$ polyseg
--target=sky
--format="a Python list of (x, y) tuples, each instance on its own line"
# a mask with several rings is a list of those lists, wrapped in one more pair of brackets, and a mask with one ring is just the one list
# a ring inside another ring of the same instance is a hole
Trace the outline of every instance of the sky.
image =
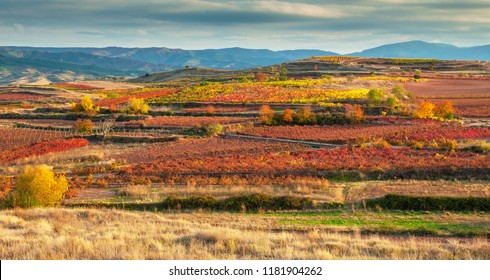
[(0, 0), (0, 45), (6, 46), (85, 47), (104, 47), (109, 46), (132, 47), (162, 47), (188, 49), (200, 49), (236, 47), (279, 50), (292, 49), (318, 49), (346, 53), (357, 51), (389, 43), (417, 40), (453, 44), (459, 46), (473, 46), (490, 44), (490, 0), (465, 1), (405, 0), (366, 0), (354, 1), (344, 0), (322, 1), (256, 0), (242, 1), (202, 0), (52, 0)]

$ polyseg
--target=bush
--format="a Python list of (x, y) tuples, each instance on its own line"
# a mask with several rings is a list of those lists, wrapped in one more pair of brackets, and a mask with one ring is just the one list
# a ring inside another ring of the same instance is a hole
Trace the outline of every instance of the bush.
[(79, 119), (74, 123), (73, 127), (73, 131), (84, 134), (87, 133), (91, 133), (93, 129), (93, 123), (90, 119), (86, 119), (82, 120), (83, 119)]
[(12, 206), (25, 208), (32, 207), (53, 206), (64, 197), (64, 193), (68, 190), (68, 183), (64, 175), (56, 177), (51, 169), (48, 166), (42, 165), (41, 166), (31, 167), (30, 166), (26, 167), (24, 173), (16, 178), (12, 201)]
[(149, 107), (146, 103), (144, 99), (140, 98), (131, 98), (129, 102), (128, 113), (131, 114), (147, 114), (149, 109)]

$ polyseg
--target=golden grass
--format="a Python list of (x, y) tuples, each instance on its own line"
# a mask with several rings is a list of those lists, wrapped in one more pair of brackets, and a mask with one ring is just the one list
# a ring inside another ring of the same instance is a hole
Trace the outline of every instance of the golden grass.
[(276, 222), (273, 217), (266, 215), (229, 214), (225, 213), (195, 213), (161, 214), (146, 212), (131, 212), (111, 210), (81, 209), (60, 209), (9, 210), (0, 212), (0, 259), (7, 259), (490, 259), (490, 244), (486, 239), (470, 238), (465, 239), (416, 237), (385, 237), (373, 235), (330, 233), (317, 228), (306, 231), (273, 231)]

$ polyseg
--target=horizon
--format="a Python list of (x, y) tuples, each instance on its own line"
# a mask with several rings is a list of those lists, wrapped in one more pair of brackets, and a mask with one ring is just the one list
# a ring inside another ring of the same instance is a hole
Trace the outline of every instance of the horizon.
[(267, 50), (275, 52), (288, 51), (315, 50), (329, 52), (334, 52), (340, 55), (347, 55), (353, 53), (361, 52), (366, 50), (389, 45), (402, 44), (404, 43), (419, 42), (431, 44), (441, 44), (450, 45), (459, 48), (466, 48), (486, 46), (490, 45), (490, 43), (486, 44), (479, 45), (465, 46), (461, 46), (450, 44), (444, 42), (440, 42), (434, 43), (421, 40), (409, 40), (411, 41), (396, 42), (384, 44), (382, 45), (372, 46), (365, 49), (357, 50), (353, 51), (349, 53), (342, 53), (335, 51), (327, 49), (309, 49), (305, 48), (289, 49), (279, 49), (257, 48), (249, 48), (237, 46), (218, 48), (187, 49), (179, 47), (175, 48), (172, 48), (164, 46), (151, 46), (147, 47), (135, 46), (119, 46), (115, 45), (109, 46), (102, 46), (98, 47), (94, 46), (45, 46), (23, 45), (4, 45), (0, 46), (6, 48), (10, 47), (15, 48), (46, 48), (61, 49), (68, 48), (66, 49), (75, 48), (90, 48), (99, 49), (112, 48), (135, 49), (147, 49), (151, 48), (164, 49), (180, 50), (191, 51), (216, 50), (231, 49), (238, 49), (261, 50)]
[(467, 2), (430, 0), (426, 1), (414, 0), (407, 1), (387, 0), (359, 1), (347, 4), (340, 0), (322, 1), (313, 0), (303, 1), (279, 0), (229, 1), (218, 0), (146, 1), (136, 3), (128, 0), (109, 0), (102, 3), (94, 0), (83, 0), (67, 3), (61, 0), (36, 1), (32, 0), (2, 0), (0, 12), (0, 29), (4, 35), (0, 40), (0, 45), (17, 46), (74, 47), (92, 47), (99, 48), (110, 46), (147, 48), (157, 46), (173, 49), (198, 50), (203, 49), (217, 49), (237, 47), (252, 49), (289, 50), (294, 49), (313, 49), (330, 51), (345, 54), (392, 43), (419, 40), (431, 43), (443, 43), (464, 47), (486, 45), (490, 40), (490, 2), (481, 0)]

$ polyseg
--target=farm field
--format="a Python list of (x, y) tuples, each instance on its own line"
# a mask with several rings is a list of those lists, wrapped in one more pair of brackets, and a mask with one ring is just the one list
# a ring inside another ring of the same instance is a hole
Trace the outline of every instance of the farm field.
[[(148, 83), (87, 81), (36, 86), (4, 87), (0, 94), (0, 255), (4, 259), (480, 259), (490, 258), (490, 137), (488, 80), (416, 78), (395, 75), (346, 75), (286, 76), (264, 71), (267, 80), (248, 72), (219, 81), (192, 79)], [(20, 209), (20, 186), (29, 166), (48, 166), (66, 187), (61, 198), (44, 208)], [(354, 57), (323, 57), (311, 59), (340, 64), (356, 61)], [(401, 60), (396, 63), (430, 63), (425, 60)]]

